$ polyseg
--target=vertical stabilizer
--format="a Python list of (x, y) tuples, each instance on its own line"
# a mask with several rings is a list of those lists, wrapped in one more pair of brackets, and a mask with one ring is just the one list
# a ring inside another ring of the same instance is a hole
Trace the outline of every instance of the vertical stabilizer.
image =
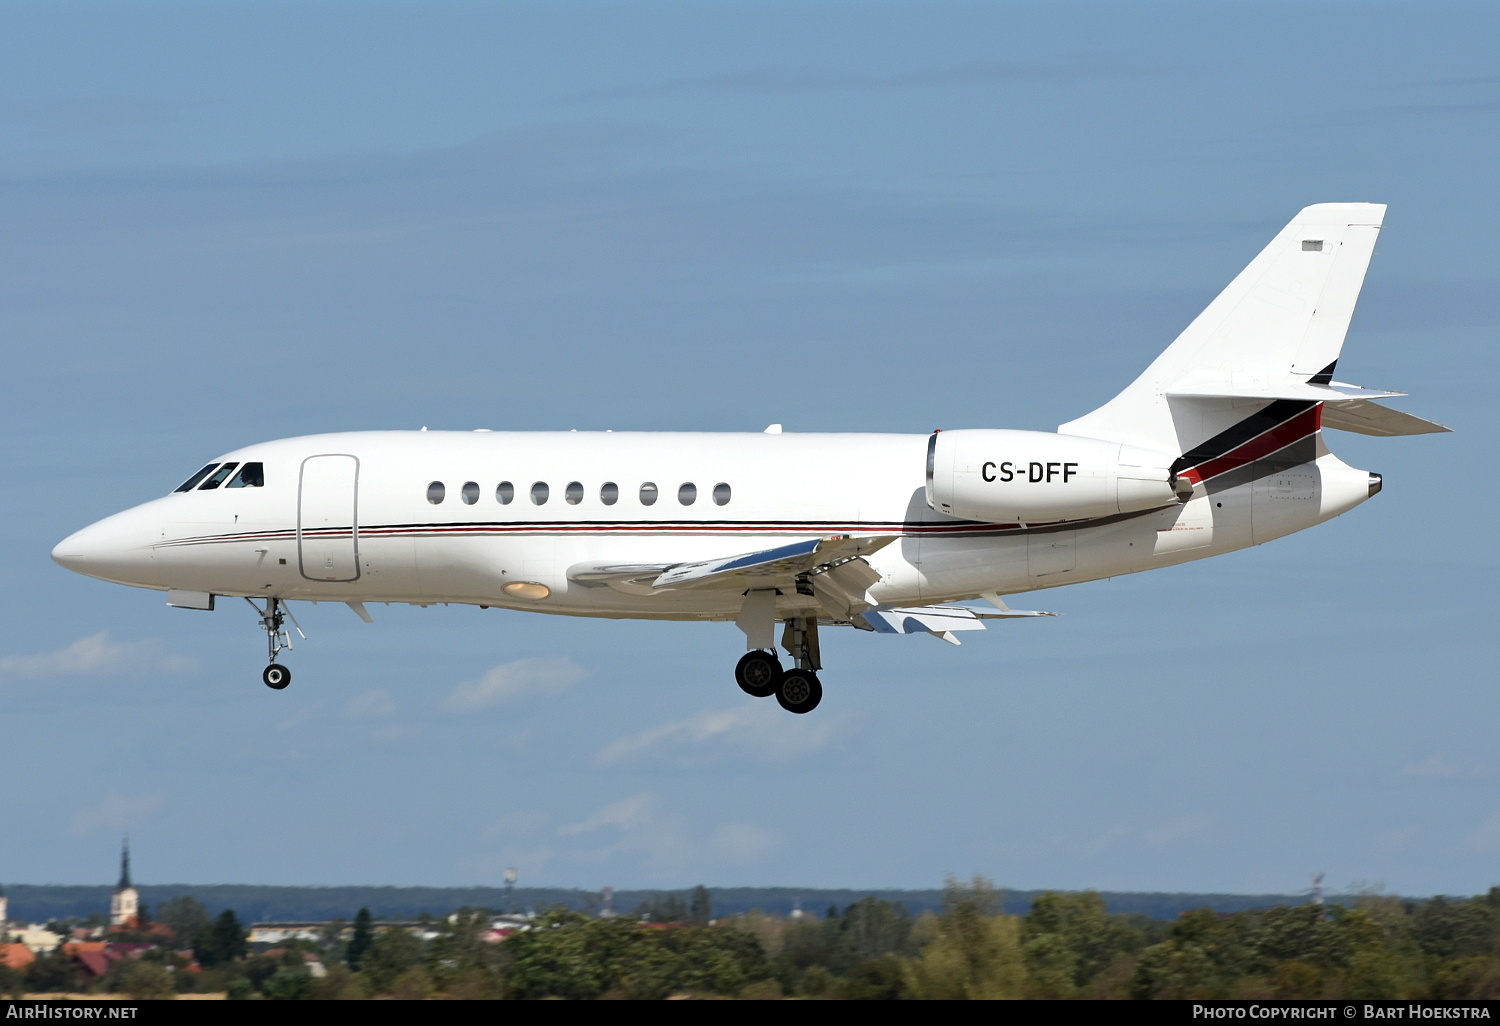
[(1117, 441), (1149, 449), (1183, 453), (1246, 417), (1251, 399), (1229, 397), (1274, 396), (1299, 385), (1326, 384), (1343, 344), (1386, 209), (1381, 203), (1327, 203), (1304, 208), (1135, 381), (1098, 410), (1060, 426), (1059, 432)]

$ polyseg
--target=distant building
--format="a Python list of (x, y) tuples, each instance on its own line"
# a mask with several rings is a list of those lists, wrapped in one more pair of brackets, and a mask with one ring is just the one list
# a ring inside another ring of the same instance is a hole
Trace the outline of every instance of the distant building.
[(23, 943), (0, 943), (0, 965), (19, 971), (25, 970), (36, 958), (35, 954)]
[(13, 936), (23, 945), (35, 954), (45, 954), (51, 952), (62, 943), (62, 938), (57, 934), (41, 925), (31, 924), (20, 930), (11, 932)]
[[(346, 941), (353, 935), (353, 926), (347, 920), (333, 921), (285, 921), (252, 923), (248, 931), (248, 942), (253, 945), (266, 944), (278, 944), (295, 939), (318, 941), (328, 934), (333, 932), (337, 923), (338, 936)], [(403, 930), (424, 941), (434, 939), (439, 934), (418, 922), (374, 921), (371, 926), (377, 933), (392, 929)]]
[(324, 928), (330, 924), (316, 921), (302, 922), (266, 922), (252, 924), (248, 932), (248, 942), (252, 944), (274, 944), (293, 939), (317, 941), (322, 937)]
[(8, 921), (8, 900), (2, 888), (0, 888), (0, 944), (7, 940), (6, 929)]
[(132, 884), (130, 877), (128, 837), (123, 842), (120, 881), (111, 898), (110, 923), (112, 927), (133, 926), (138, 924), (139, 906), (139, 894)]

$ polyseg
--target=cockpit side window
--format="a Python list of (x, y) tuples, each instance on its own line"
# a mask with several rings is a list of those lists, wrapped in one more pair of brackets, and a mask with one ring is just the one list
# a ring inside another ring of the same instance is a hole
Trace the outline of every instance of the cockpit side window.
[(199, 490), (208, 490), (217, 489), (239, 464), (235, 462), (228, 462), (220, 466), (203, 484), (199, 486)]
[(263, 487), (264, 481), (263, 462), (246, 462), (228, 483), (226, 487), (230, 488), (251, 487)]
[(174, 492), (186, 492), (191, 490), (196, 486), (215, 469), (219, 465), (216, 463), (211, 463), (203, 468), (174, 490)]

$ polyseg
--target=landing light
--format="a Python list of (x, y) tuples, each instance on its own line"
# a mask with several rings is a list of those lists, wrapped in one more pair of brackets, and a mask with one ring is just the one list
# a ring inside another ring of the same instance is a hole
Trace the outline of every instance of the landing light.
[(517, 598), (535, 601), (548, 598), (551, 593), (550, 588), (540, 583), (532, 582), (518, 582), (505, 584), (502, 589), (507, 595)]

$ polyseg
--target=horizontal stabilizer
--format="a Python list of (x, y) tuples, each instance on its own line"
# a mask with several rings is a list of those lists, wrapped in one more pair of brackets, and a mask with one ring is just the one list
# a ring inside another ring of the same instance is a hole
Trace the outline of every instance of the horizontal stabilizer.
[(957, 605), (933, 605), (913, 608), (884, 608), (867, 611), (854, 619), (855, 624), (878, 633), (897, 634), (933, 633), (938, 634), (957, 631), (985, 629), (984, 620), (1058, 615), (1049, 612), (1014, 610), (990, 612)]
[(1212, 400), (1230, 399), (1315, 401), (1324, 403), (1321, 421), (1323, 427), (1379, 436), (1393, 436), (1448, 432), (1449, 428), (1381, 405), (1370, 400), (1405, 396), (1402, 392), (1373, 390), (1338, 382), (1323, 384), (1291, 381), (1273, 384), (1179, 386), (1165, 394), (1171, 400), (1197, 399)]
[(1220, 385), (1177, 387), (1165, 393), (1168, 398), (1295, 400), (1333, 403), (1405, 396), (1403, 392), (1372, 390), (1344, 383), (1318, 384), (1290, 380), (1274, 384)]
[(1384, 437), (1450, 432), (1451, 428), (1363, 399), (1325, 406), (1322, 415), (1322, 427)]

